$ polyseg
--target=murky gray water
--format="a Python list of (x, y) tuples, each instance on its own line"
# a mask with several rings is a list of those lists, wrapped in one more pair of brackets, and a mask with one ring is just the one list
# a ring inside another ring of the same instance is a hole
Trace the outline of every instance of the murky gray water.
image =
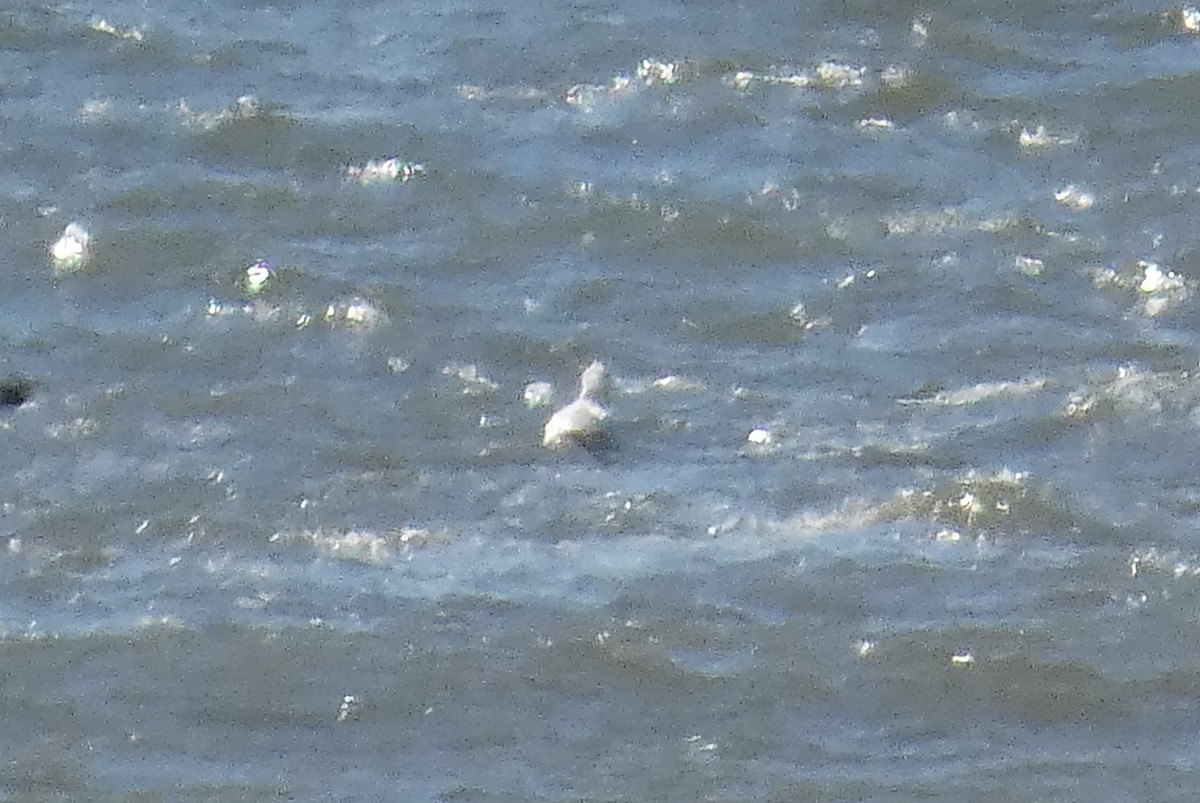
[[(30, 380), (29, 400), (0, 409), (0, 800), (1190, 800), (1200, 775), (1196, 736), (1200, 383), (1197, 100), (1200, 12), (1144, 3), (975, 5), (777, 4), (396, 5), (352, 4), (11, 5), (0, 17), (0, 378)], [(543, 449), (543, 426), (594, 358), (608, 367), (609, 451)], [(534, 380), (555, 386), (551, 405), (527, 406), (523, 391)], [(60, 236), (75, 221), (90, 238), (79, 254)]]

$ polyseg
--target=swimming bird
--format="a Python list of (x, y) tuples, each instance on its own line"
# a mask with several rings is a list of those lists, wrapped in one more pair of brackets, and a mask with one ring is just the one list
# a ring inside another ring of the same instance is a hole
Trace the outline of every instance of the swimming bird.
[(573, 401), (555, 412), (545, 426), (543, 445), (549, 448), (560, 448), (576, 443), (589, 449), (602, 448), (608, 443), (608, 435), (603, 425), (609, 414), (599, 401), (605, 378), (605, 365), (595, 360), (581, 375), (579, 396)]

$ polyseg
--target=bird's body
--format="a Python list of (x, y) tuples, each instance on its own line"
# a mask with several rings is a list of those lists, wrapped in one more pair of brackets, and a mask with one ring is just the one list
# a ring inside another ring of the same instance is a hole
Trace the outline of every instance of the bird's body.
[(600, 402), (598, 398), (602, 390), (605, 376), (605, 366), (596, 360), (583, 372), (580, 382), (580, 394), (576, 399), (554, 413), (545, 426), (543, 445), (549, 448), (559, 448), (575, 443), (588, 447), (603, 445), (608, 438), (603, 423), (608, 417), (608, 412)]

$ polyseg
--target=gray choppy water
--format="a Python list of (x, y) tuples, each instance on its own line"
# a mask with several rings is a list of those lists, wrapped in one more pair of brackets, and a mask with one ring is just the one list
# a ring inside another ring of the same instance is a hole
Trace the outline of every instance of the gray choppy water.
[[(1193, 730), (1200, 669), (1190, 635), (1200, 601), (1195, 454), (1200, 405), (1194, 116), (1198, 12), (1143, 3), (977, 4), (632, 4), (216, 4), (166, 7), (114, 2), (102, 10), (18, 2), (0, 18), (0, 289), (3, 374), (33, 381), (29, 402), (2, 409), (0, 604), (0, 791), (2, 799), (809, 800), (1011, 799), (1186, 800), (1198, 779)], [(566, 402), (584, 365), (606, 362), (615, 450), (602, 456), (540, 447), (550, 408), (522, 404), (526, 384), (549, 380)], [(73, 220), (92, 237), (83, 265), (54, 264), (50, 249)], [(261, 288), (246, 273), (259, 259), (271, 266)]]

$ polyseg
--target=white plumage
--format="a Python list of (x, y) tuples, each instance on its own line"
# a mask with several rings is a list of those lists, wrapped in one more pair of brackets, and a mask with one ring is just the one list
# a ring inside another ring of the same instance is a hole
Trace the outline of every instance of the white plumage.
[(596, 360), (581, 375), (579, 396), (569, 404), (555, 412), (545, 426), (543, 445), (550, 448), (559, 448), (574, 442), (586, 446), (602, 445), (607, 436), (603, 424), (609, 413), (599, 401), (605, 378), (605, 366)]

